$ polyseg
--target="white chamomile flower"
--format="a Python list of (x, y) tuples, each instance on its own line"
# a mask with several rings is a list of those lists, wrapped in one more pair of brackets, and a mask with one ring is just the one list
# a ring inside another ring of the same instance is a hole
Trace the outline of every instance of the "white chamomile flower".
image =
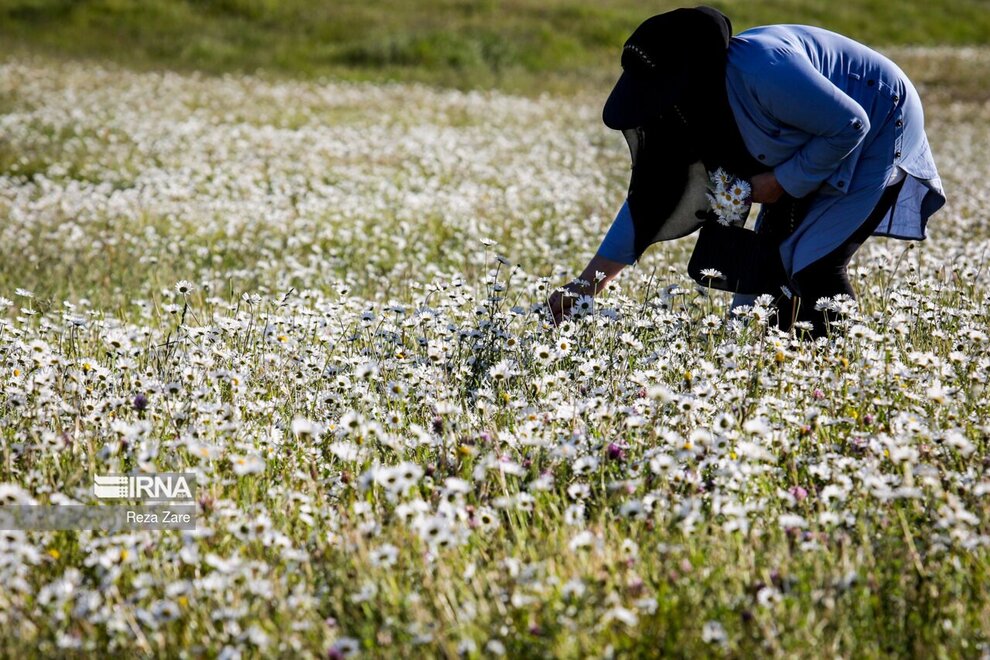
[(715, 280), (720, 279), (724, 279), (724, 274), (720, 271), (714, 268), (706, 268), (701, 270), (701, 274), (703, 278)]
[(175, 291), (181, 295), (187, 295), (193, 292), (196, 286), (191, 282), (187, 280), (179, 280), (175, 285)]
[(744, 224), (749, 211), (749, 204), (748, 200), (751, 192), (750, 183), (734, 177), (721, 168), (710, 174), (709, 189), (707, 197), (717, 220), (720, 224), (727, 226)]

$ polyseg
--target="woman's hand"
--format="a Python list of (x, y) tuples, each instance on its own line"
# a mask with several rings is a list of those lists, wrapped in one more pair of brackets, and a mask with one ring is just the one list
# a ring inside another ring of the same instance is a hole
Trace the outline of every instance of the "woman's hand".
[(626, 264), (608, 259), (596, 254), (587, 265), (578, 281), (567, 284), (563, 287), (563, 291), (557, 290), (552, 293), (548, 301), (549, 310), (555, 323), (559, 323), (570, 311), (572, 305), (576, 298), (582, 295), (595, 295), (605, 289), (608, 283), (618, 275)]
[(565, 316), (569, 313), (574, 302), (578, 296), (583, 295), (584, 291), (583, 285), (572, 282), (564, 286), (553, 291), (548, 301), (549, 310), (555, 324), (559, 324)]
[(753, 202), (760, 203), (773, 203), (779, 200), (785, 191), (778, 181), (773, 171), (754, 175), (751, 180), (751, 198)]

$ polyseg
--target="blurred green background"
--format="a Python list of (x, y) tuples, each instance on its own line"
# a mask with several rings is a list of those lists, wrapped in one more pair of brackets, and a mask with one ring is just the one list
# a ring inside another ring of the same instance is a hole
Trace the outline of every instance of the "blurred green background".
[[(141, 68), (195, 69), (211, 73), (251, 72), (298, 77), (332, 76), (353, 79), (417, 81), (466, 88), (499, 88), (525, 92), (603, 85), (617, 74), (619, 48), (631, 30), (647, 16), (685, 4), (666, 0), (17, 0), (0, 0), (0, 37), (8, 54), (41, 53), (62, 57), (103, 59)], [(754, 25), (791, 22), (821, 25), (877, 47), (913, 45), (976, 45), (990, 43), (990, 0), (722, 0), (710, 2), (732, 18), (736, 32)]]

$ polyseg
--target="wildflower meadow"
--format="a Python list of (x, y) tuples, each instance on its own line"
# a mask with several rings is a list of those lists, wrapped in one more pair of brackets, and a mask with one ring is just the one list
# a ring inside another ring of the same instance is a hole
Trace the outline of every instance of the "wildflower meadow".
[[(949, 200), (922, 243), (870, 240), (850, 269), (860, 298), (822, 301), (843, 313), (830, 337), (814, 341), (774, 329), (767, 300), (730, 313), (727, 295), (697, 286), (685, 273), (693, 237), (656, 245), (613, 286), (557, 326), (546, 315), (546, 299), (592, 255), (625, 194), (629, 156), (620, 134), (601, 125), (601, 94), (518, 96), (492, 91), (445, 91), (419, 85), (128, 70), (109, 65), (19, 56), (0, 61), (0, 505), (94, 503), (93, 477), (104, 473), (195, 473), (197, 525), (189, 531), (0, 531), (0, 655), (12, 657), (642, 657), (646, 656), (987, 657), (990, 653), (990, 273), (990, 100), (933, 98), (925, 120)], [(987, 59), (990, 53), (973, 48), (951, 57)]]

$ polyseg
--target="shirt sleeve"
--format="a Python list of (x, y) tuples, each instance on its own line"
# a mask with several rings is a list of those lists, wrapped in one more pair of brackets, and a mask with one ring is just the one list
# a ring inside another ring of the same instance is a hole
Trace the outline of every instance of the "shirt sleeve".
[(839, 168), (840, 164), (863, 140), (871, 128), (866, 111), (854, 100), (837, 87), (805, 58), (798, 54), (791, 54), (771, 63), (753, 83), (760, 105), (774, 120), (808, 133), (811, 137), (791, 158), (776, 166), (774, 172), (784, 191), (795, 197), (803, 197), (815, 190)]
[(597, 252), (598, 255), (610, 260), (630, 265), (636, 262), (635, 245), (635, 233), (628, 202), (627, 200), (619, 210), (609, 230), (603, 240)]

